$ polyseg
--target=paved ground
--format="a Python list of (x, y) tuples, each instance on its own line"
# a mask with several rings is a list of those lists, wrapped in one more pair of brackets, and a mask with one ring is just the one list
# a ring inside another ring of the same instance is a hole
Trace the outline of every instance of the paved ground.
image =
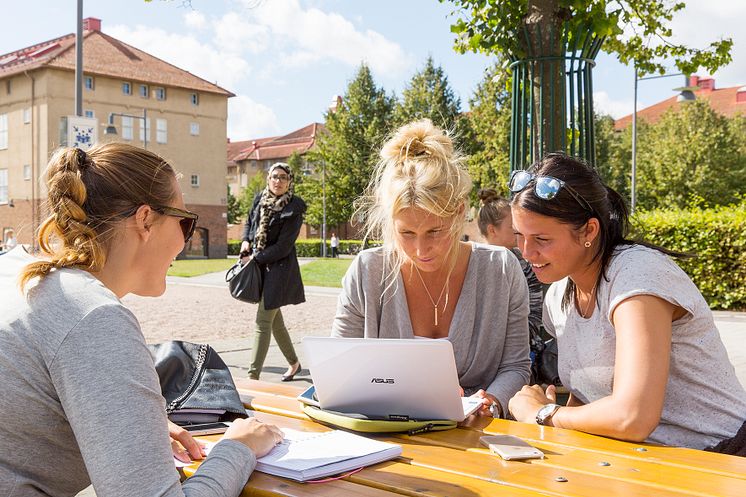
[[(247, 375), (250, 359), (256, 306), (236, 301), (228, 294), (223, 272), (190, 278), (169, 277), (166, 293), (161, 297), (156, 299), (127, 296), (124, 301), (139, 319), (147, 341), (151, 343), (177, 339), (195, 342), (210, 343), (218, 352), (236, 376)], [(306, 287), (306, 303), (283, 308), (283, 315), (302, 363), (303, 354), (300, 342), (304, 336), (328, 336), (335, 311), (339, 289), (315, 287)], [(746, 313), (715, 312), (716, 323), (741, 383), (746, 384)], [(287, 365), (281, 353), (273, 341), (266, 359), (261, 379), (278, 383)], [(308, 372), (305, 368), (296, 378), (296, 382), (310, 383)], [(78, 497), (96, 497), (90, 487)]]

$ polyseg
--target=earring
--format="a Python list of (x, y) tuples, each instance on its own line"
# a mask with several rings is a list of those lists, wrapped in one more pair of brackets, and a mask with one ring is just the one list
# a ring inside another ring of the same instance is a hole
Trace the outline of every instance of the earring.
[(586, 248), (590, 248), (591, 247), (591, 243), (590, 241), (586, 241), (584, 244), (585, 249)]

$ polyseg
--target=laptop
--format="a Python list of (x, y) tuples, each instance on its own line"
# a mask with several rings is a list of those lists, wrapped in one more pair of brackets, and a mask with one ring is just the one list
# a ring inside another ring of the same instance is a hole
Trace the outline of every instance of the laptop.
[(444, 420), (461, 421), (474, 412), (482, 405), (481, 399), (459, 396), (459, 385), (452, 344), (444, 339), (384, 339), (304, 337), (302, 343), (307, 363), (312, 377), (319, 406), (327, 410), (394, 420)]

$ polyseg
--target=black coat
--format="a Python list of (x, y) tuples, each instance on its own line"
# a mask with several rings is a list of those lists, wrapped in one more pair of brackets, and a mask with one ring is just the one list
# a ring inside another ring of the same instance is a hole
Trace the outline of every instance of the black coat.
[[(306, 207), (305, 203), (299, 196), (294, 196), (282, 211), (272, 213), (268, 226), (265, 250), (252, 254), (264, 271), (264, 280), (263, 293), (265, 309), (274, 309), (287, 305), (305, 302), (304, 290), (295, 248), (295, 243), (301, 228)], [(245, 226), (242, 239), (252, 244), (259, 225), (260, 213), (259, 202), (262, 194), (258, 194), (255, 198)]]

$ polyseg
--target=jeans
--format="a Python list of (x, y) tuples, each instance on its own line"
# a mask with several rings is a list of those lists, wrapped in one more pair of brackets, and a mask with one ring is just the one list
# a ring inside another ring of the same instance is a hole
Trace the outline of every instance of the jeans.
[(263, 296), (258, 305), (254, 342), (252, 353), (252, 358), (249, 373), (249, 378), (258, 380), (265, 360), (272, 336), (273, 336), (289, 365), (292, 365), (299, 361), (294, 349), (290, 335), (284, 323), (283, 317), (280, 308), (268, 310), (264, 308), (264, 301)]

